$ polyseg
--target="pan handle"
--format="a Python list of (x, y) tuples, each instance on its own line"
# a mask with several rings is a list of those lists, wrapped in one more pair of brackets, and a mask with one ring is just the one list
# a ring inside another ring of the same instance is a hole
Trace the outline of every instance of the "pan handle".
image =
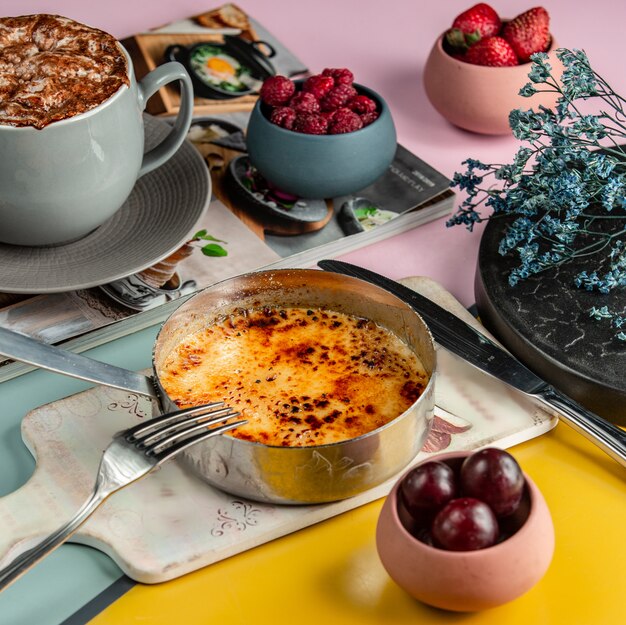
[(26, 335), (0, 327), (0, 354), (16, 360), (40, 367), (47, 370), (67, 375), (76, 378), (158, 399), (158, 394), (152, 378), (141, 374), (99, 361), (43, 343)]

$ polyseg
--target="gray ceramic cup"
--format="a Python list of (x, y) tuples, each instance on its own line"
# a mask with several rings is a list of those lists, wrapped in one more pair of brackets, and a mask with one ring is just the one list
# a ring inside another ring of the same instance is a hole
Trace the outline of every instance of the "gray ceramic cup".
[[(0, 125), (0, 242), (24, 246), (57, 245), (81, 238), (108, 220), (124, 203), (129, 196), (138, 178), (160, 166), (176, 152), (184, 140), (190, 125), (193, 109), (193, 90), (191, 80), (181, 63), (172, 62), (161, 65), (137, 82), (129, 55), (122, 48), (127, 60), (130, 86), (124, 86), (98, 106), (84, 113), (52, 123), (42, 129)], [(148, 100), (157, 90), (173, 81), (180, 81), (182, 95), (180, 109), (172, 130), (160, 144), (144, 155), (144, 130), (142, 114)]]

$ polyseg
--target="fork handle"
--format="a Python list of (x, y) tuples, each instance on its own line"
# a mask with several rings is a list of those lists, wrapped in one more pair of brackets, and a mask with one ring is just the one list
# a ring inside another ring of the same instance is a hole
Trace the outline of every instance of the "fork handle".
[(94, 492), (74, 516), (74, 517), (35, 546), (19, 555), (8, 565), (0, 571), (0, 592), (6, 588), (38, 562), (49, 554), (71, 537), (106, 498), (109, 493)]

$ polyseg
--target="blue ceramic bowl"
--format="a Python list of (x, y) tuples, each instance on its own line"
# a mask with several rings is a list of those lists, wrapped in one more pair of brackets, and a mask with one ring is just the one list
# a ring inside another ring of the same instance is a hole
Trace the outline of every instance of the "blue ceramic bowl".
[(250, 160), (263, 176), (284, 191), (306, 198), (329, 198), (349, 194), (364, 188), (373, 182), (386, 170), (393, 159), (396, 149), (396, 131), (388, 106), (378, 94), (365, 87), (354, 84), (358, 92), (371, 98), (378, 103), (379, 116), (376, 121), (357, 131), (335, 135), (310, 135), (288, 130), (270, 122), (268, 116), (269, 108), (258, 100), (251, 115), (247, 131), (247, 143)]

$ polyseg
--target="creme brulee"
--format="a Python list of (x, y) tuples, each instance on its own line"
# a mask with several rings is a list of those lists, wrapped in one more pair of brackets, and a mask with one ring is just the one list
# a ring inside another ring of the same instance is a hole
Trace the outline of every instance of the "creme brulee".
[(400, 415), (414, 403), (427, 385), (428, 376), (419, 360), (409, 347), (393, 333), (371, 321), (337, 312), (299, 308), (274, 308), (242, 311), (186, 338), (166, 359), (158, 374), (164, 390), (180, 408), (219, 400), (240, 411), (248, 423), (228, 433), (238, 438), (276, 446), (305, 446), (332, 443), (357, 437), (382, 426)]

